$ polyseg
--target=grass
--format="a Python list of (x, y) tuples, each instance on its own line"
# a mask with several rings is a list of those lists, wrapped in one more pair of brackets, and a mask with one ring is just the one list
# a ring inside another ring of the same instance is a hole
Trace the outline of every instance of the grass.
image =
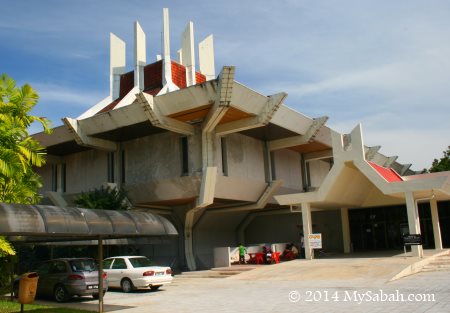
[[(39, 313), (92, 313), (93, 311), (80, 310), (57, 307), (46, 306), (42, 305), (26, 304), (24, 307), (24, 312)], [(20, 304), (16, 302), (13, 302), (5, 300), (0, 300), (0, 313), (16, 313), (20, 312)]]

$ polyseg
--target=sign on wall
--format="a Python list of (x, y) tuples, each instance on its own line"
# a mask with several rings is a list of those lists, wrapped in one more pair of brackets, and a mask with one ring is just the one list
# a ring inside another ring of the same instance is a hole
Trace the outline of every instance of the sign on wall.
[(322, 249), (322, 237), (321, 233), (314, 233), (308, 235), (309, 245), (311, 249)]

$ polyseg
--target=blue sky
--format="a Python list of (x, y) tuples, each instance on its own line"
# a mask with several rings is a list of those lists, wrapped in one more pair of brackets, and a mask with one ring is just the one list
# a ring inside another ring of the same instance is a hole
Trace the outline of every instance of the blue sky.
[(348, 0), (208, 1), (83, 0), (71, 1), (56, 0), (28, 1), (22, 0), (10, 1), (0, 0), (1, 9), (0, 30), (0, 72), (8, 74), (20, 84), (29, 83), (40, 93), (40, 102), (33, 113), (50, 118), (54, 125), (60, 125), (62, 116), (75, 117), (109, 94), (109, 32), (113, 32), (127, 42), (127, 65), (132, 70), (133, 22), (139, 20), (147, 36), (147, 59), (152, 61), (161, 49), (162, 7), (170, 8), (171, 47), (173, 58), (180, 44), (181, 33), (189, 20), (194, 22), (196, 42), (213, 33), (215, 38), (216, 70), (225, 65), (236, 65), (236, 79), (249, 87), (267, 95), (283, 91), (289, 94), (285, 104), (311, 117), (329, 116), (328, 126), (346, 134), (358, 123), (362, 123), (366, 146), (382, 145), (380, 152), (389, 156), (398, 154), (401, 163), (413, 163), (413, 169), (428, 168), (434, 158), (439, 158), (450, 143), (450, 1), (388, 0), (368, 1)]

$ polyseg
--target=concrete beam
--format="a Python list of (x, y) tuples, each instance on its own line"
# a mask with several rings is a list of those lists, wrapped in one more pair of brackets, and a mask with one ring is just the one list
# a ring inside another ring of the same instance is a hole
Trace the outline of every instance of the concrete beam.
[(204, 121), (202, 126), (202, 130), (206, 132), (211, 132), (218, 124), (222, 118), (226, 113), (230, 107), (233, 88), (235, 70), (235, 66), (224, 66), (219, 76), (218, 81), (218, 87), (215, 102), (213, 106), (210, 110)]
[(74, 138), (78, 145), (89, 147), (102, 150), (111, 151), (116, 151), (118, 147), (117, 143), (112, 141), (107, 140), (93, 137), (85, 135), (79, 124), (77, 120), (66, 117), (62, 119), (63, 122), (67, 127), (72, 134)]
[(398, 159), (398, 156), (390, 156), (392, 157), (388, 157), (387, 161), (385, 162), (383, 166), (387, 168), (391, 167), (394, 162)]
[(269, 141), (269, 151), (277, 150), (290, 147), (306, 144), (312, 142), (319, 131), (324, 125), (328, 119), (327, 115), (322, 117), (314, 119), (311, 125), (304, 135), (295, 136)]
[(136, 94), (136, 99), (143, 109), (145, 114), (153, 126), (169, 130), (178, 133), (186, 135), (193, 135), (195, 131), (194, 126), (160, 114), (158, 107), (155, 105), (153, 96), (143, 92), (139, 92), (141, 93)]
[(405, 175), (408, 170), (409, 170), (412, 165), (413, 164), (404, 164), (402, 168), (399, 173), (401, 175)]
[(381, 146), (374, 146), (372, 147), (368, 147), (368, 149), (366, 153), (365, 154), (365, 159), (368, 161), (372, 161), (375, 156), (381, 148)]
[(68, 207), (68, 203), (65, 200), (60, 192), (47, 191), (46, 194), (50, 200), (55, 206), (62, 207)]
[[(418, 211), (417, 202), (414, 198), (413, 192), (405, 192), (405, 197), (407, 210), (407, 214), (409, 229), (409, 234), (421, 234), (420, 225), (420, 219)], [(423, 249), (421, 245), (416, 245), (411, 246), (412, 256), (423, 258)]]
[(222, 136), (228, 134), (242, 131), (250, 129), (264, 126), (268, 124), (287, 96), (287, 93), (282, 92), (268, 97), (267, 102), (260, 113), (256, 117), (252, 117), (222, 124), (216, 127), (216, 134)]
[(283, 184), (283, 180), (276, 180), (269, 183), (264, 191), (256, 203), (247, 205), (231, 207), (227, 208), (213, 209), (209, 210), (212, 212), (228, 212), (226, 213), (234, 212), (249, 211), (254, 210), (263, 209), (275, 193), (281, 186)]
[(200, 190), (200, 194), (195, 207), (186, 212), (184, 228), (185, 250), (185, 254), (187, 265), (190, 270), (196, 270), (196, 263), (193, 251), (193, 234), (195, 218), (196, 213), (204, 208), (209, 205), (213, 203), (216, 183), (217, 177), (217, 167), (208, 167), (204, 169)]

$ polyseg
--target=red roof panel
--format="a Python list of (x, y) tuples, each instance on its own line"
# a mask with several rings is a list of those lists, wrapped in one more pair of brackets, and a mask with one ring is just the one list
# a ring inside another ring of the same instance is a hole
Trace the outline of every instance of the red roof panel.
[(369, 165), (377, 171), (386, 181), (391, 182), (398, 182), (403, 181), (403, 179), (396, 171), (391, 168), (388, 168), (381, 166), (369, 161), (367, 161)]

